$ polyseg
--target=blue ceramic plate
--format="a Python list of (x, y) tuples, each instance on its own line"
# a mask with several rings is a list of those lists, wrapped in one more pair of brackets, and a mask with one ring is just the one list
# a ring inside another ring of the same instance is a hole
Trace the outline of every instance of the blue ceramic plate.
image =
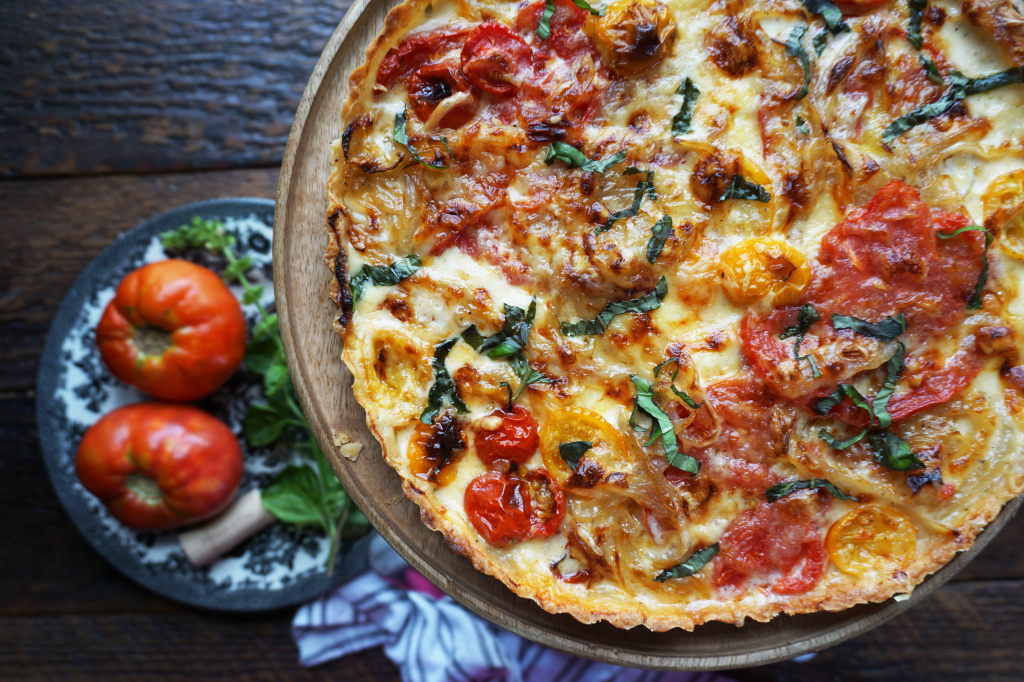
[[(282, 524), (273, 524), (206, 568), (194, 568), (187, 560), (174, 532), (137, 531), (123, 526), (77, 480), (74, 464), (77, 445), (89, 426), (115, 407), (150, 399), (111, 376), (101, 360), (92, 331), (122, 278), (135, 267), (167, 258), (158, 235), (188, 222), (195, 216), (222, 220), (237, 239), (236, 252), (255, 262), (249, 278), (266, 286), (263, 304), (273, 306), (271, 246), (274, 204), (271, 200), (240, 198), (216, 200), (185, 206), (153, 218), (120, 237), (85, 269), (61, 304), (48, 335), (37, 383), (37, 416), (43, 456), (57, 496), (79, 530), (92, 546), (122, 573), (155, 593), (195, 606), (228, 611), (256, 611), (287, 606), (306, 601), (365, 568), (366, 560), (365, 541), (345, 542), (331, 577), (324, 570), (329, 544), (323, 532), (300, 533)], [(256, 487), (265, 487), (277, 471), (289, 463), (290, 453), (273, 447), (246, 450), (241, 425), (251, 401), (262, 399), (260, 378), (242, 368), (222, 387), (196, 404), (230, 426), (242, 443), (246, 458), (241, 493)], [(218, 271), (224, 264), (203, 250), (180, 255)], [(251, 325), (259, 316), (254, 306), (242, 307)]]

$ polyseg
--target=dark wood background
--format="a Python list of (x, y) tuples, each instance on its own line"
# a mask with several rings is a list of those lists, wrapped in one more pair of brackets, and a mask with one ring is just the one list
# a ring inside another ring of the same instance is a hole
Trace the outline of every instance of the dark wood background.
[[(0, 5), (0, 332), (0, 679), (318, 679), (399, 680), (398, 671), (378, 648), (310, 670), (301, 669), (290, 633), (291, 610), (239, 617), (197, 610), (152, 595), (122, 577), (80, 538), (51, 490), (39, 452), (34, 415), (35, 373), (49, 323), (65, 291), (88, 262), (120, 234), (147, 218), (178, 205), (211, 198), (235, 196), (274, 197), (280, 161), (293, 114), (315, 60), (349, 4), (346, 0), (193, 0), (4, 0)], [(738, 681), (903, 681), (976, 680), (1018, 682), (1024, 676), (1024, 519), (1019, 517), (960, 575), (917, 608), (878, 629), (821, 653), (809, 663), (788, 663), (732, 672)]]

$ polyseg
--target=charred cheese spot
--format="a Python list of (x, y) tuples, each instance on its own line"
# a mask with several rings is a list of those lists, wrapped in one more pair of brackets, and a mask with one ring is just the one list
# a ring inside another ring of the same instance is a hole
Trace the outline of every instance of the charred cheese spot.
[(708, 36), (706, 42), (708, 55), (714, 64), (724, 72), (733, 77), (741, 77), (747, 75), (757, 67), (758, 55), (754, 42), (746, 31), (746, 27), (735, 18), (730, 16), (721, 20)]

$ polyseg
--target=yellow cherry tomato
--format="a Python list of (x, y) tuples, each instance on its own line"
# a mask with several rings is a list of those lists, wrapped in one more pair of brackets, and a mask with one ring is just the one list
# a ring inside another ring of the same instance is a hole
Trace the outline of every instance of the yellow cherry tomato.
[(810, 280), (810, 269), (803, 254), (784, 241), (770, 238), (754, 238), (742, 241), (727, 249), (721, 256), (721, 266), (724, 277), (723, 281), (727, 295), (735, 304), (752, 304), (766, 296), (771, 296), (775, 305), (786, 305), (796, 302), (802, 295)]
[(676, 26), (665, 5), (657, 0), (617, 0), (609, 5), (602, 17), (589, 17), (584, 29), (599, 51), (603, 60), (618, 72), (628, 74), (638, 73), (651, 67), (662, 59), (667, 47), (675, 36)]
[(607, 469), (619, 469), (626, 458), (626, 450), (622, 440), (615, 428), (596, 412), (581, 407), (570, 407), (548, 417), (539, 432), (541, 452), (547, 469), (561, 486), (574, 473), (562, 457), (559, 448), (560, 444), (582, 441), (592, 442), (592, 446), (584, 455), (596, 461)]
[(860, 576), (874, 572), (890, 572), (894, 570), (905, 570), (914, 558), (917, 531), (911, 521), (901, 514), (889, 508), (869, 505), (858, 507), (844, 516), (831, 527), (827, 536), (826, 544), (829, 555), (839, 569), (849, 574)]
[(438, 487), (443, 487), (454, 481), (462, 451), (454, 452), (446, 452), (444, 446), (445, 439), (439, 436), (438, 431), (446, 426), (441, 422), (446, 418), (442, 415), (436, 424), (428, 425), (417, 421), (414, 433), (409, 442), (407, 449), (407, 458), (411, 473), (419, 478), (436, 483)]
[(1024, 260), (1024, 170), (1018, 170), (999, 177), (990, 184), (982, 198), (986, 226), (998, 237), (997, 243), (1010, 255)]
[(425, 344), (400, 331), (392, 330), (380, 330), (364, 343), (369, 346), (362, 352), (366, 391), (380, 407), (399, 418), (410, 418), (422, 411), (421, 397), (422, 387), (429, 383), (432, 376), (430, 361), (431, 349)]

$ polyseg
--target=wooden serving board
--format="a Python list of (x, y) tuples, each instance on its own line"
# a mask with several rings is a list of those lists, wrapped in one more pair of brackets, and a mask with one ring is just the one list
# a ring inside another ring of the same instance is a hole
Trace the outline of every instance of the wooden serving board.
[[(993, 538), (1020, 506), (1022, 498), (1014, 499), (978, 538), (973, 547), (921, 584), (908, 600), (859, 606), (842, 612), (778, 617), (767, 623), (748, 622), (743, 628), (717, 622), (698, 626), (695, 632), (652, 633), (643, 627), (623, 631), (605, 623), (585, 626), (566, 614), (549, 614), (532, 601), (518, 597), (497, 580), (478, 572), (467, 559), (448, 550), (440, 534), (427, 529), (420, 520), (417, 506), (404, 497), (399, 476), (383, 462), (380, 446), (366, 427), (364, 410), (356, 403), (351, 388), (352, 378), (340, 360), (341, 344), (330, 326), (336, 311), (327, 294), (331, 276), (323, 260), (327, 239), (325, 219), (330, 161), (329, 144), (343, 133), (339, 110), (348, 93), (348, 76), (364, 59), (365, 49), (381, 30), (387, 13), (399, 0), (356, 0), (333, 34), (314, 70), (298, 108), (285, 153), (278, 187), (274, 237), (275, 288), (282, 338), (300, 401), (317, 439), (343, 484), (372, 524), (408, 562), (458, 602), (491, 621), (526, 638), (584, 657), (631, 667), (683, 670), (721, 669), (765, 664), (822, 649), (871, 629), (919, 603), (961, 569)], [(355, 463), (342, 458), (334, 444), (335, 434), (346, 433), (363, 446)]]

